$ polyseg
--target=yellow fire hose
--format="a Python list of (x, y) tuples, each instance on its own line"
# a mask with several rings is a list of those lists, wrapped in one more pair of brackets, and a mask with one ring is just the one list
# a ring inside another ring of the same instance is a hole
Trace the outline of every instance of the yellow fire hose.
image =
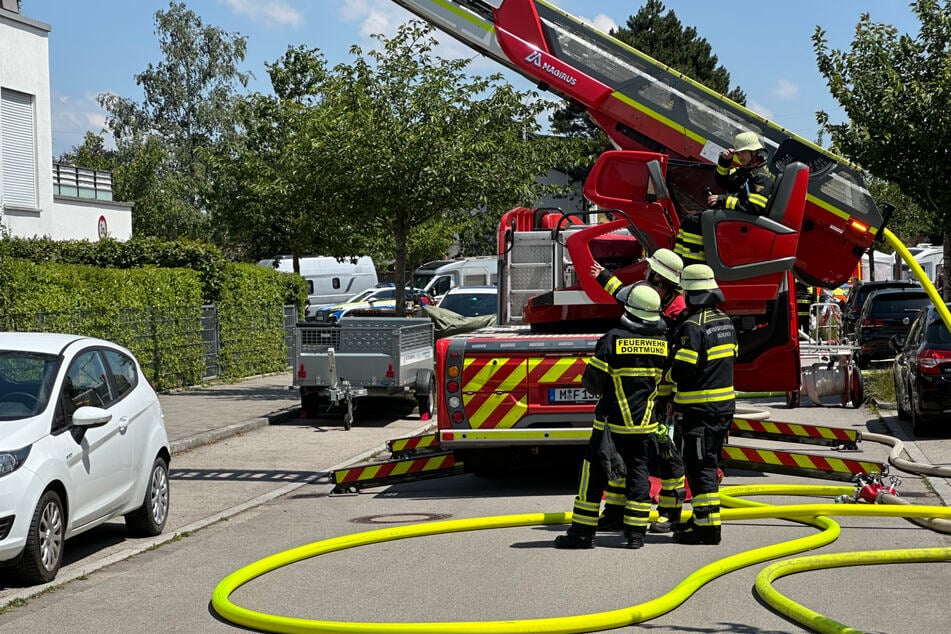
[[(605, 612), (551, 618), (495, 621), (390, 623), (314, 620), (262, 613), (237, 606), (229, 600), (230, 595), (242, 585), (275, 569), (318, 555), (381, 542), (447, 533), (508, 527), (570, 523), (571, 513), (541, 513), (443, 521), (380, 529), (323, 540), (272, 555), (235, 571), (220, 582), (213, 592), (212, 605), (219, 615), (236, 624), (269, 632), (291, 633), (310, 632), (384, 633), (405, 632), (456, 634), (497, 634), (515, 632), (589, 632), (622, 627), (650, 620), (674, 609), (710, 580), (747, 566), (813, 549), (835, 541), (840, 533), (840, 525), (825, 516), (843, 516), (951, 518), (951, 509), (940, 506), (885, 506), (866, 504), (826, 504), (768, 505), (735, 497), (757, 495), (791, 495), (830, 497), (854, 493), (853, 486), (827, 486), (761, 485), (757, 486), (725, 487), (721, 490), (721, 518), (726, 521), (768, 518), (781, 518), (809, 524), (821, 529), (817, 534), (747, 551), (726, 557), (698, 569), (665, 594), (641, 604)], [(756, 583), (757, 592), (776, 610), (820, 632), (842, 632), (848, 629), (785, 598), (770, 587), (772, 580), (798, 571), (850, 564), (854, 561), (878, 564), (896, 561), (938, 561), (951, 558), (951, 549), (914, 549), (906, 551), (885, 551), (864, 553), (860, 558), (853, 553), (830, 555), (820, 560), (811, 557), (781, 562), (781, 568), (770, 566), (761, 573)]]

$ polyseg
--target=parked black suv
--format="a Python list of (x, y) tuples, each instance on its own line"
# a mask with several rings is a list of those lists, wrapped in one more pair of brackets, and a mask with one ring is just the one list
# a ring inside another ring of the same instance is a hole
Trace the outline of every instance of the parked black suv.
[(951, 420), (951, 334), (933, 304), (921, 309), (911, 326), (906, 337), (893, 336), (890, 342), (896, 354), (892, 370), (899, 419), (911, 420), (914, 433), (919, 436), (933, 430), (938, 422)]
[(854, 338), (855, 329), (859, 314), (866, 299), (871, 292), (888, 288), (902, 288), (913, 287), (920, 288), (920, 284), (916, 281), (910, 280), (884, 280), (876, 281), (861, 282), (852, 286), (849, 291), (843, 313), (843, 337)]
[(894, 335), (906, 335), (912, 321), (921, 309), (930, 303), (930, 299), (923, 288), (916, 287), (889, 288), (873, 291), (866, 299), (858, 318), (855, 329), (855, 338), (857, 349), (857, 361), (861, 369), (867, 369), (871, 360), (885, 359), (893, 357), (894, 353), (889, 344), (889, 339)]

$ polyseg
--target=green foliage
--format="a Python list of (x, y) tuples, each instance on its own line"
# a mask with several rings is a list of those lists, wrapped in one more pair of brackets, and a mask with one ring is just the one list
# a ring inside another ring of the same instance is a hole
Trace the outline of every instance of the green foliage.
[(129, 348), (139, 359), (148, 378), (159, 389), (198, 384), (203, 376), (204, 360), (201, 338), (201, 286), (197, 272), (185, 269), (163, 269), (149, 267), (128, 271), (55, 262), (36, 263), (21, 259), (2, 257), (0, 263), (0, 329), (20, 331), (68, 332), (109, 339)]
[(92, 242), (85, 240), (59, 241), (43, 238), (7, 238), (0, 241), (0, 257), (22, 258), (34, 262), (57, 262), (89, 265), (107, 268), (128, 269), (145, 266), (192, 269), (199, 274), (202, 284), (202, 299), (208, 303), (215, 303), (219, 298), (225, 262), (224, 256), (216, 246), (188, 240), (166, 241), (151, 237), (135, 238), (125, 242), (108, 239)]
[(207, 237), (206, 209), (208, 185), (212, 180), (205, 155), (233, 129), (233, 110), (237, 86), (245, 87), (249, 76), (238, 69), (246, 54), (246, 38), (203, 24), (201, 18), (182, 3), (169, 2), (168, 10), (155, 12), (155, 25), (164, 60), (135, 76), (136, 82), (143, 87), (145, 98), (140, 104), (127, 97), (104, 93), (99, 96), (100, 105), (108, 111), (107, 125), (116, 140), (118, 155), (115, 167), (118, 199), (134, 203), (133, 230), (136, 235), (200, 238)]
[(220, 375), (225, 378), (237, 378), (283, 370), (287, 364), (283, 325), (284, 321), (283, 305), (274, 300), (287, 290), (281, 278), (288, 274), (279, 274), (264, 267), (246, 264), (227, 264), (225, 272), (226, 282), (222, 289), (221, 301), (218, 305), (218, 317), (220, 328), (220, 348), (219, 353)]
[(534, 136), (537, 115), (547, 106), (533, 94), (523, 94), (502, 83), (499, 74), (484, 78), (465, 74), (466, 60), (441, 60), (432, 54), (431, 29), (413, 20), (389, 40), (377, 36), (382, 48), (366, 52), (353, 47), (354, 62), (329, 69), (319, 51), (291, 48), (269, 70), (276, 97), (252, 96), (237, 110), (243, 137), (233, 136), (214, 159), (218, 203), (213, 212), (217, 236), (236, 252), (259, 255), (288, 253), (300, 256), (318, 254), (340, 257), (365, 254), (394, 263), (396, 286), (403, 287), (408, 263), (444, 256), (447, 239), (435, 240), (426, 230), (437, 230), (447, 237), (457, 233), (472, 221), (471, 210), (508, 208), (537, 200), (540, 188), (535, 179), (553, 166), (572, 163), (572, 146), (557, 139)]
[(866, 167), (877, 177), (893, 183), (915, 201), (924, 214), (923, 225), (938, 228), (947, 240), (951, 233), (951, 182), (948, 177), (946, 157), (951, 140), (951, 58), (948, 54), (948, 43), (951, 39), (951, 4), (936, 0), (916, 0), (910, 5), (921, 24), (918, 35), (900, 34), (894, 26), (872, 22), (868, 13), (862, 14), (856, 27), (850, 51), (828, 50), (824, 29), (817, 27), (813, 40), (819, 72), (826, 79), (831, 93), (846, 113), (848, 122), (832, 124), (826, 112), (817, 112), (817, 120), (837, 151)]

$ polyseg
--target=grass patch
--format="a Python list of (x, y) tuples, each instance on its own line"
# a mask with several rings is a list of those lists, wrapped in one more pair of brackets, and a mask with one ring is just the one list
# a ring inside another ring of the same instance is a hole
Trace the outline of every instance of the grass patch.
[(0, 607), (0, 614), (3, 614), (16, 608), (26, 606), (28, 603), (26, 599), (18, 598), (11, 601), (4, 606)]
[(865, 397), (867, 406), (877, 412), (878, 409), (876, 403), (881, 402), (894, 403), (896, 399), (895, 394), (891, 370), (866, 370), (862, 371), (862, 375)]

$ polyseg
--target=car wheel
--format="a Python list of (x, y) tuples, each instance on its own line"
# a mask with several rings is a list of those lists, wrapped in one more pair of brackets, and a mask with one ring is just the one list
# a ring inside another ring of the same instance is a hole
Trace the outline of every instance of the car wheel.
[(65, 517), (60, 496), (56, 491), (48, 490), (41, 497), (35, 509), (30, 525), (25, 546), (17, 566), (17, 574), (25, 583), (38, 584), (50, 582), (55, 578), (60, 568), (62, 561), (65, 531)]
[(416, 377), (416, 391), (417, 402), (420, 418), (424, 420), (430, 419), (435, 413), (436, 388), (434, 374), (429, 370), (421, 370)]
[(795, 391), (788, 391), (785, 393), (786, 407), (789, 409), (794, 409), (800, 406), (800, 390)]
[(929, 436), (931, 429), (931, 425), (924, 419), (922, 417), (916, 408), (914, 395), (909, 392), (909, 407), (912, 430), (916, 436)]
[(899, 420), (910, 420), (910, 412), (905, 406), (905, 392), (907, 392), (907, 386), (904, 392), (900, 387), (900, 382), (897, 377), (893, 377), (897, 413)]
[(167, 521), (170, 504), (170, 489), (168, 475), (168, 465), (163, 458), (157, 457), (153, 463), (146, 492), (142, 506), (125, 516), (126, 525), (130, 533), (136, 536), (153, 536), (161, 534)]
[(860, 354), (856, 354), (856, 362), (859, 368), (865, 370), (869, 369), (870, 365), (870, 360), (868, 356)]

